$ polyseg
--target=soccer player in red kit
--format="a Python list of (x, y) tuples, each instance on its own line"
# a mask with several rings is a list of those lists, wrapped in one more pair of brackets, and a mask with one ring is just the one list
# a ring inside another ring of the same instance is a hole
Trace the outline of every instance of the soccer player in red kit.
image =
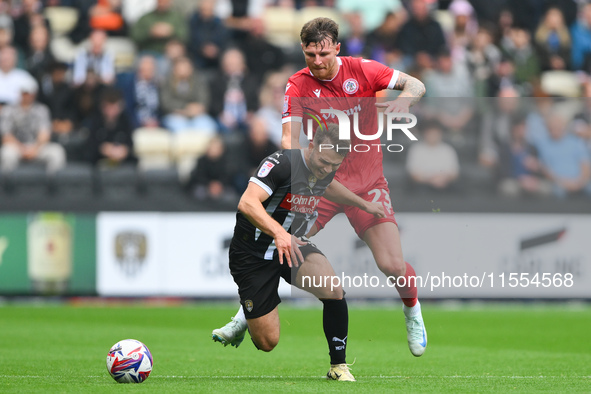
[[(352, 118), (351, 114), (358, 113), (361, 134), (374, 135), (378, 129), (376, 107), (382, 107), (385, 113), (396, 113), (405, 114), (425, 93), (425, 86), (415, 78), (371, 60), (347, 57), (339, 57), (338, 24), (328, 18), (317, 18), (306, 23), (300, 32), (301, 44), (307, 67), (292, 75), (288, 82), (284, 99), (282, 149), (298, 149), (301, 126), (306, 112), (331, 108), (341, 110)], [(379, 269), (388, 277), (401, 278), (396, 282), (407, 285), (396, 287), (404, 304), (403, 309), (406, 323), (408, 344), (412, 354), (417, 357), (423, 354), (427, 345), (427, 335), (417, 296), (416, 280), (407, 279), (416, 275), (411, 265), (404, 261), (398, 229), (390, 199), (388, 185), (383, 173), (382, 152), (375, 144), (380, 144), (379, 137), (372, 141), (360, 139), (355, 133), (351, 133), (351, 146), (362, 144), (374, 147), (368, 152), (358, 152), (353, 150), (347, 156), (334, 177), (349, 190), (366, 200), (383, 203), (387, 217), (377, 218), (355, 208), (333, 203), (323, 198), (318, 207), (318, 218), (310, 236), (323, 228), (337, 213), (344, 212), (360, 238), (368, 244)], [(244, 337), (243, 313), (242, 308), (227, 326), (213, 331), (214, 340), (237, 347)], [(400, 94), (396, 100), (379, 103), (375, 100), (376, 93), (385, 89), (401, 90)]]
[[(410, 107), (418, 101), (425, 93), (424, 85), (415, 78), (371, 60), (347, 57), (339, 57), (338, 24), (328, 18), (316, 18), (303, 25), (300, 36), (307, 67), (292, 75), (288, 82), (284, 99), (282, 148), (299, 148), (300, 130), (306, 103), (315, 102), (314, 108), (332, 108), (344, 111), (349, 115), (359, 111), (360, 133), (372, 136), (377, 130), (377, 119), (375, 106), (384, 108), (385, 113), (408, 113)], [(427, 336), (417, 296), (416, 280), (407, 280), (416, 275), (411, 265), (404, 261), (399, 234), (390, 199), (388, 185), (383, 175), (382, 152), (375, 144), (380, 144), (379, 137), (374, 141), (360, 140), (355, 133), (351, 133), (351, 145), (362, 144), (373, 147), (369, 152), (351, 151), (337, 172), (335, 178), (354, 193), (367, 200), (382, 202), (387, 213), (386, 218), (376, 218), (356, 208), (339, 205), (323, 199), (318, 207), (319, 217), (315, 225), (319, 231), (338, 213), (344, 212), (360, 238), (367, 243), (380, 270), (387, 276), (407, 278), (397, 282), (406, 286), (396, 287), (402, 300), (407, 329), (407, 337), (410, 350), (417, 357), (423, 354), (427, 344)], [(393, 89), (402, 91), (396, 100), (381, 103), (371, 100), (380, 90)], [(370, 102), (375, 108), (366, 108)]]

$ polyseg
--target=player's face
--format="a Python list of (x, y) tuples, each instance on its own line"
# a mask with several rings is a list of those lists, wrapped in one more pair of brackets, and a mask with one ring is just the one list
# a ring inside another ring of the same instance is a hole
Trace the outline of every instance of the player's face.
[(312, 143), (309, 145), (310, 153), (310, 159), (308, 165), (311, 172), (318, 179), (323, 179), (330, 174), (337, 170), (343, 161), (344, 157), (336, 152), (334, 149), (320, 149)]
[(336, 44), (327, 39), (320, 43), (311, 43), (307, 46), (302, 45), (302, 49), (304, 54), (306, 63), (314, 77), (321, 80), (330, 80), (335, 76), (338, 70), (338, 66), (336, 58), (340, 51), (340, 43)]

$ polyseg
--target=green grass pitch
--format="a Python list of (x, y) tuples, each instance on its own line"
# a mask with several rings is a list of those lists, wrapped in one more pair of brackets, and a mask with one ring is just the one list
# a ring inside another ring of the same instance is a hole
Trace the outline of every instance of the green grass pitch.
[[(386, 307), (351, 305), (348, 350), (349, 363), (357, 359), (352, 369), (358, 381), (354, 383), (327, 381), (323, 378), (328, 368), (328, 351), (322, 331), (320, 308), (298, 308), (284, 304), (280, 306), (282, 337), (277, 348), (268, 354), (256, 350), (248, 337), (238, 349), (212, 342), (210, 330), (226, 323), (235, 310), (235, 304), (195, 304), (165, 307), (136, 305), (97, 306), (8, 304), (0, 307), (0, 392), (58, 392), (62, 393), (141, 392), (171, 393), (196, 392), (380, 392), (499, 392), (566, 391), (591, 392), (591, 308), (587, 306), (570, 307), (559, 305), (490, 305), (477, 308), (463, 306), (453, 309), (427, 304), (423, 308), (429, 336), (429, 346), (423, 358), (414, 358), (408, 350), (402, 312), (398, 306)], [(154, 356), (154, 370), (143, 384), (118, 384), (107, 373), (104, 360), (111, 345), (125, 337), (144, 341)]]

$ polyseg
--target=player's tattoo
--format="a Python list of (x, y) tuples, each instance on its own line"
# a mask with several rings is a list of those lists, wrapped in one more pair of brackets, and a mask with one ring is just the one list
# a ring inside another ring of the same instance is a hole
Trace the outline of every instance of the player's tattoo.
[(399, 97), (411, 98), (410, 105), (411, 106), (418, 102), (423, 95), (425, 94), (426, 90), (424, 84), (416, 78), (409, 75), (401, 72), (399, 76), (398, 80), (393, 89), (402, 91)]

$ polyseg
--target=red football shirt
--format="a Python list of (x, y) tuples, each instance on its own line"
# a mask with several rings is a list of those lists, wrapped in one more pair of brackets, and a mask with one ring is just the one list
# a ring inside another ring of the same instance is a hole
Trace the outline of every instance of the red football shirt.
[(337, 74), (330, 80), (320, 80), (313, 76), (307, 67), (290, 76), (286, 89), (283, 112), (283, 123), (292, 121), (306, 124), (306, 116), (314, 115), (321, 116), (328, 122), (336, 122), (336, 117), (320, 113), (320, 109), (338, 109), (348, 114), (351, 124), (351, 144), (354, 149), (348, 154), (334, 177), (354, 193), (370, 190), (383, 175), (382, 158), (382, 147), (374, 146), (380, 143), (379, 139), (371, 140), (361, 140), (353, 131), (353, 113), (359, 113), (359, 132), (364, 135), (375, 135), (378, 129), (375, 93), (387, 88), (393, 89), (398, 79), (399, 72), (372, 60), (348, 57), (337, 57), (338, 67)]

